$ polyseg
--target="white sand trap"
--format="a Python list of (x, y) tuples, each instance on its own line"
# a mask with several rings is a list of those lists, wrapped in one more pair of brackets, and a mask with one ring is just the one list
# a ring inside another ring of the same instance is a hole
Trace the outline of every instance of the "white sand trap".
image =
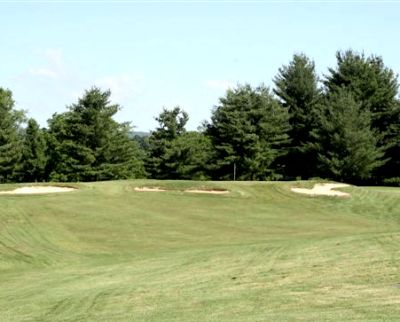
[(346, 187), (350, 186), (348, 184), (336, 183), (326, 183), (324, 184), (315, 184), (313, 188), (312, 189), (300, 188), (290, 188), (293, 192), (305, 194), (314, 196), (317, 195), (334, 196), (345, 197), (349, 197), (350, 195), (349, 193), (333, 190), (331, 189)]
[(211, 190), (213, 189), (208, 190), (192, 189), (188, 189), (190, 190), (185, 190), (185, 192), (191, 193), (195, 193), (212, 194), (227, 194), (230, 192), (226, 190)]
[(16, 188), (16, 189), (9, 191), (0, 191), (1, 196), (2, 195), (10, 195), (29, 194), (45, 194), (52, 193), (69, 192), (77, 190), (74, 188), (69, 187), (53, 186), (28, 186), (26, 187)]
[(135, 191), (144, 192), (164, 192), (167, 190), (163, 189), (162, 189), (158, 187), (135, 187), (134, 189)]

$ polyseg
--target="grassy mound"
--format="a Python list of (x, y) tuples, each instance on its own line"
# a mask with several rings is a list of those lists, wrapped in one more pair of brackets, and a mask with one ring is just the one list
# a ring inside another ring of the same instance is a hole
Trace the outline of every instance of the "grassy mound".
[[(212, 182), (160, 181), (145, 180), (78, 184), (79, 191), (69, 194), (10, 196), (0, 196), (0, 321), (212, 321), (347, 320), (396, 321), (400, 315), (400, 189), (348, 187), (341, 189), (351, 194), (351, 198), (312, 197), (291, 192), (293, 186), (307, 186), (311, 183)], [(189, 189), (229, 190), (229, 194), (222, 195), (185, 193)], [(157, 187), (167, 190), (162, 193), (138, 192), (135, 187)]]

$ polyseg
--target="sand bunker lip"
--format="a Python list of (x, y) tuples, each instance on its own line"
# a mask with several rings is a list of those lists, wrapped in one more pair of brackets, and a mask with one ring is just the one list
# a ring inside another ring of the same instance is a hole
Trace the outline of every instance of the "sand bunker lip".
[(191, 193), (195, 193), (212, 194), (228, 194), (229, 192), (228, 190), (224, 190), (210, 189), (187, 189), (189, 190), (185, 190), (185, 192)]
[(18, 195), (37, 194), (60, 193), (63, 192), (71, 192), (76, 190), (78, 189), (70, 187), (52, 186), (27, 186), (25, 187), (17, 188), (13, 190), (9, 191), (0, 191), (0, 195)]
[(350, 197), (349, 193), (334, 190), (332, 189), (339, 188), (348, 187), (351, 185), (340, 183), (325, 183), (323, 184), (315, 184), (313, 188), (312, 189), (300, 188), (291, 188), (291, 191), (298, 193), (305, 194), (313, 196), (320, 196), (318, 195), (327, 196)]
[[(184, 190), (184, 192), (193, 193), (212, 194), (226, 194), (230, 192), (228, 190), (216, 189), (186, 189), (188, 190)], [(168, 190), (158, 187), (135, 187), (134, 190), (140, 192), (156, 192), (175, 191), (180, 191), (178, 190)]]
[(134, 189), (135, 191), (144, 192), (163, 192), (167, 191), (167, 190), (157, 187), (135, 187)]

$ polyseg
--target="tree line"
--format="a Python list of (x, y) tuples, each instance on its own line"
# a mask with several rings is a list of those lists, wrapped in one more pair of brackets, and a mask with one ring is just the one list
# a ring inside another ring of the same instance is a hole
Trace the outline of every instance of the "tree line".
[(159, 126), (146, 137), (135, 136), (130, 123), (118, 123), (112, 118), (121, 107), (110, 102), (111, 92), (92, 87), (75, 103), (67, 107), (67, 112), (53, 114), (46, 128), (41, 128), (34, 119), (26, 119), (24, 112), (15, 109), (11, 90), (0, 88), (0, 182), (69, 181), (92, 181), (136, 178), (214, 180), (282, 180), (307, 179), (316, 177), (356, 183), (400, 185), (400, 105), (397, 75), (384, 64), (381, 57), (348, 50), (336, 53), (337, 65), (320, 77), (316, 72), (314, 61), (303, 54), (295, 54), (289, 64), (282, 66), (273, 80), (274, 85), (272, 89), (262, 84), (256, 87), (245, 84), (226, 91), (212, 111), (210, 121), (202, 124), (197, 131), (187, 131), (188, 114), (179, 107), (164, 109), (156, 118)]

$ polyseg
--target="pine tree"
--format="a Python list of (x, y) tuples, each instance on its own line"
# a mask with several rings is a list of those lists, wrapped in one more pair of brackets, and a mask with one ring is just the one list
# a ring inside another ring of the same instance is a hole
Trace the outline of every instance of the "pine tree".
[(178, 106), (170, 110), (164, 109), (156, 119), (160, 123), (156, 130), (152, 132), (148, 139), (148, 154), (146, 167), (152, 178), (163, 179), (174, 179), (203, 180), (208, 179), (208, 165), (212, 149), (210, 139), (201, 132), (191, 131), (187, 132), (185, 127), (189, 118), (187, 113)]
[(228, 90), (225, 97), (220, 98), (220, 103), (212, 112), (211, 123), (207, 127), (207, 134), (211, 140), (215, 151), (214, 160), (214, 177), (220, 179), (233, 179), (234, 168), (237, 174), (236, 178), (240, 180), (262, 180), (276, 178), (278, 172), (274, 163), (284, 152), (283, 146), (289, 142), (287, 132), (289, 128), (287, 110), (283, 109), (271, 94), (268, 88), (261, 86), (254, 89), (249, 85), (244, 85), (232, 90)]
[(186, 132), (185, 126), (188, 120), (188, 114), (178, 106), (170, 110), (164, 108), (164, 109), (156, 119), (160, 125), (151, 134), (148, 141), (149, 146), (148, 151), (148, 156), (146, 160), (146, 169), (151, 178), (160, 179), (176, 179), (177, 177), (176, 171), (172, 168), (171, 160), (167, 159), (168, 151), (172, 147), (173, 141)]
[(77, 103), (70, 106), (68, 112), (61, 114), (55, 114), (49, 122), (49, 147), (52, 151), (48, 171), (52, 180), (67, 181), (91, 181), (143, 177), (145, 172), (143, 166), (142, 155), (136, 142), (129, 137), (130, 129), (129, 124), (119, 124), (112, 118), (119, 109), (118, 105), (110, 103), (110, 91), (102, 91), (98, 88), (94, 88), (85, 92), (84, 96)]
[(273, 91), (279, 98), (283, 106), (288, 109), (291, 128), (289, 134), (291, 141), (288, 147), (288, 153), (284, 157), (282, 161), (285, 165), (285, 172), (288, 177), (296, 177), (309, 178), (315, 174), (316, 164), (316, 155), (311, 151), (304, 148), (310, 140), (310, 133), (315, 125), (315, 108), (321, 97), (321, 92), (318, 86), (318, 77), (315, 71), (315, 63), (303, 54), (298, 55), (294, 55), (290, 64), (279, 69), (279, 73), (274, 80), (276, 87)]
[(123, 123), (119, 124), (115, 122), (114, 124), (114, 128), (111, 132), (107, 144), (97, 158), (93, 170), (96, 175), (96, 180), (114, 180), (132, 178), (144, 178), (146, 174), (144, 166), (144, 161), (145, 155), (143, 150), (139, 146), (138, 142), (131, 138), (130, 135), (132, 129), (129, 123)]
[(46, 142), (44, 132), (40, 129), (38, 124), (33, 118), (29, 119), (27, 127), (24, 133), (23, 148), (22, 159), (21, 180), (25, 182), (29, 182), (42, 181), (45, 179), (45, 169), (47, 161), (46, 150)]
[(362, 54), (350, 50), (343, 52), (337, 52), (336, 56), (337, 60), (337, 69), (329, 68), (329, 73), (324, 81), (324, 83), (330, 93), (339, 91), (343, 88), (352, 93), (355, 101), (360, 103), (362, 109), (371, 111), (371, 117), (372, 127), (383, 133), (387, 130), (387, 126), (391, 123), (386, 119), (391, 117), (393, 111), (396, 107), (396, 99), (398, 88), (397, 75), (390, 69), (385, 66), (381, 57), (372, 55), (368, 57)]
[(212, 153), (212, 147), (210, 139), (201, 132), (189, 131), (180, 135), (172, 141), (166, 150), (164, 159), (169, 172), (169, 177), (177, 179), (198, 180), (204, 180), (209, 178), (208, 173), (209, 163)]
[(375, 130), (371, 129), (371, 113), (367, 110), (362, 109), (361, 105), (355, 101), (351, 93), (342, 88), (336, 92), (329, 95), (320, 107), (320, 112), (318, 115), (318, 125), (311, 134), (315, 140), (309, 147), (314, 148), (318, 154), (319, 168), (321, 176), (340, 181), (357, 182), (368, 179), (374, 169), (380, 166), (384, 163), (383, 157), (384, 153), (383, 148), (377, 146), (379, 136)]
[(0, 181), (1, 183), (13, 181), (16, 179), (15, 177), (20, 166), (20, 162), (22, 153), (21, 144), (20, 126), (23, 119), (23, 112), (14, 110), (14, 102), (11, 91), (6, 89), (0, 88)]
[(337, 60), (337, 68), (329, 68), (329, 73), (326, 77), (324, 83), (329, 93), (337, 92), (344, 88), (351, 93), (355, 100), (360, 104), (362, 109), (371, 112), (371, 122), (372, 128), (380, 134), (378, 145), (385, 149), (385, 157), (390, 160), (375, 172), (381, 180), (386, 177), (400, 177), (399, 157), (400, 153), (400, 147), (398, 143), (400, 140), (400, 124), (399, 119), (400, 111), (398, 101), (396, 97), (398, 93), (398, 83), (396, 74), (389, 68), (384, 65), (382, 58), (374, 55), (367, 57), (363, 54), (349, 50), (345, 52), (337, 52), (336, 56)]

